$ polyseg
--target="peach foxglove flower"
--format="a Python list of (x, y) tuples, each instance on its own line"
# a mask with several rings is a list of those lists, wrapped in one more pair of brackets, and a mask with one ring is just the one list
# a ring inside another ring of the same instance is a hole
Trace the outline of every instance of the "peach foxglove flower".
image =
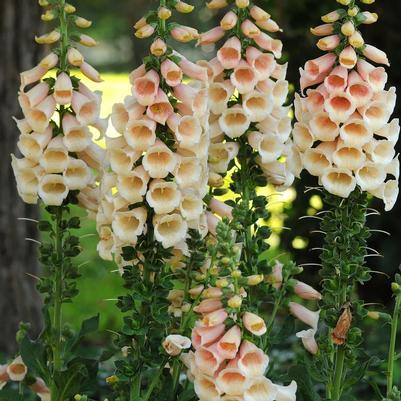
[(390, 66), (386, 53), (375, 47), (370, 45), (366, 45), (363, 49), (363, 55), (370, 60), (376, 63), (385, 65)]
[(244, 401), (260, 401), (262, 400), (267, 401), (271, 401), (275, 400), (278, 392), (277, 388), (270, 380), (263, 376), (259, 376), (253, 378), (250, 382), (244, 394)]
[(177, 187), (176, 183), (172, 182), (167, 182), (162, 180), (156, 179), (151, 182), (148, 191), (146, 195), (146, 199), (148, 203), (154, 210), (156, 214), (166, 214), (171, 212), (175, 209), (179, 207), (181, 200), (181, 194)]
[(216, 379), (216, 383), (221, 392), (231, 396), (242, 396), (247, 389), (249, 385), (248, 378), (237, 368), (226, 368), (221, 370)]
[(319, 317), (320, 311), (318, 311), (314, 312), (299, 304), (294, 302), (290, 302), (289, 305), (290, 311), (292, 315), (298, 319), (311, 327), (312, 329), (317, 330), (317, 326), (319, 321)]
[(236, 138), (242, 136), (246, 132), (250, 125), (251, 121), (245, 111), (242, 107), (238, 105), (224, 111), (219, 119), (219, 123), (222, 130), (225, 134), (231, 138)]
[(293, 380), (288, 386), (284, 386), (276, 385), (277, 390), (276, 401), (296, 401), (297, 383)]
[(73, 90), (72, 83), (70, 77), (65, 73), (63, 72), (58, 75), (54, 88), (54, 92), (53, 96), (54, 96), (56, 102), (61, 105), (65, 105), (71, 103)]
[(313, 288), (307, 284), (300, 281), (297, 281), (294, 287), (294, 291), (300, 298), (308, 300), (320, 300), (322, 297), (320, 293)]
[(40, 133), (43, 133), (49, 125), (49, 120), (53, 115), (56, 109), (56, 103), (53, 96), (47, 96), (43, 101), (33, 108), (27, 110), (26, 117), (27, 121), (33, 130)]
[(70, 64), (76, 67), (80, 67), (83, 63), (84, 62), (84, 58), (83, 56), (77, 49), (70, 47), (68, 50), (67, 55), (67, 59)]
[(116, 212), (112, 224), (113, 231), (118, 238), (128, 243), (133, 244), (137, 242), (137, 237), (141, 235), (145, 228), (147, 213), (146, 209), (144, 207), (140, 207), (126, 212)]
[(6, 371), (8, 376), (10, 380), (19, 382), (23, 381), (27, 373), (27, 367), (24, 363), (21, 357), (22, 356), (19, 356), (13, 360), (7, 367)]
[(238, 362), (238, 368), (248, 377), (256, 377), (264, 375), (269, 363), (269, 359), (267, 355), (260, 349), (250, 342), (246, 340), (242, 342)]
[(253, 334), (259, 336), (260, 336), (266, 333), (266, 325), (263, 319), (258, 316), (254, 314), (249, 312), (245, 312), (242, 319), (244, 324), (245, 328)]
[(166, 94), (159, 88), (153, 102), (147, 109), (147, 116), (151, 119), (163, 125), (164, 125), (169, 117), (174, 111), (174, 110)]
[(304, 330), (297, 333), (296, 334), (297, 338), (301, 338), (304, 347), (307, 351), (314, 355), (317, 354), (318, 350), (318, 345), (315, 339), (315, 335), (316, 333), (314, 329), (307, 329), (309, 330)]
[(238, 19), (237, 15), (232, 11), (228, 11), (230, 12), (227, 12), (220, 22), (220, 24), (221, 28), (227, 31), (232, 29), (236, 26)]
[(156, 124), (153, 120), (147, 119), (143, 119), (141, 120), (129, 120), (127, 124), (125, 129), (124, 136), (128, 145), (134, 150), (139, 152), (143, 152), (147, 150), (155, 144), (156, 138)]
[(236, 357), (239, 347), (241, 343), (241, 330), (238, 326), (234, 326), (227, 331), (224, 335), (217, 343), (217, 350), (220, 356), (224, 359), (233, 359)]
[(148, 106), (154, 103), (158, 92), (160, 80), (159, 76), (156, 71), (150, 70), (143, 76), (136, 78), (133, 85), (132, 92), (139, 104), (144, 106)]
[(227, 40), (223, 46), (217, 53), (217, 58), (224, 69), (231, 69), (236, 68), (241, 60), (241, 44), (240, 40), (236, 37), (232, 37)]
[(71, 190), (83, 190), (91, 182), (93, 177), (91, 171), (86, 163), (82, 160), (73, 158), (69, 158), (67, 166), (63, 173), (67, 187)]
[(163, 143), (161, 141), (157, 140), (153, 146), (148, 149), (143, 159), (143, 165), (145, 169), (149, 174), (153, 178), (165, 178), (168, 174), (173, 172), (177, 164), (177, 158), (175, 154)]
[(189, 338), (179, 335), (170, 335), (166, 337), (166, 338), (163, 342), (163, 347), (168, 354), (172, 356), (178, 356), (182, 351), (182, 350), (190, 348), (191, 344), (191, 340)]
[(215, 43), (225, 36), (225, 31), (219, 26), (199, 35), (198, 44), (203, 46), (208, 45)]
[(39, 182), (38, 190), (38, 194), (43, 201), (47, 205), (56, 206), (60, 206), (66, 198), (68, 194), (69, 190), (66, 179), (62, 176), (58, 174), (47, 174), (42, 177)]
[(155, 219), (154, 230), (156, 239), (161, 242), (164, 248), (168, 248), (173, 246), (181, 242), (186, 237), (188, 228), (187, 224), (183, 218), (178, 214), (174, 213), (174, 214), (160, 216)]
[(214, 378), (203, 374), (195, 376), (194, 386), (195, 392), (199, 398), (199, 399), (203, 399), (211, 401), (219, 401), (221, 392), (217, 387), (216, 382)]

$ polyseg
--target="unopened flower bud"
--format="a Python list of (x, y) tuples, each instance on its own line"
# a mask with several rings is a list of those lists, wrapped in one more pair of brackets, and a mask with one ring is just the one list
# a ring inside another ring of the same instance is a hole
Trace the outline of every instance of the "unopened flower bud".
[(49, 2), (46, 0), (39, 0), (38, 3), (40, 6), (45, 7), (49, 6)]
[(224, 288), (228, 286), (229, 285), (229, 281), (228, 283), (227, 279), (218, 279), (216, 282), (216, 286), (219, 288)]
[(194, 298), (195, 298), (201, 294), (204, 289), (204, 287), (205, 286), (202, 285), (192, 288), (188, 291), (191, 297)]
[(367, 315), (370, 319), (375, 320), (379, 320), (380, 318), (380, 312), (374, 311), (368, 311)]
[(264, 276), (262, 275), (253, 275), (248, 277), (247, 278), (247, 284), (251, 286), (255, 286), (259, 284), (264, 280)]
[(81, 401), (82, 399), (82, 398), (80, 394), (76, 394), (74, 397), (74, 401)]
[(175, 8), (178, 12), (183, 13), (191, 13), (193, 10), (194, 8), (195, 7), (182, 1), (178, 1), (175, 6)]
[(237, 309), (241, 307), (242, 303), (242, 298), (240, 296), (236, 295), (229, 299), (227, 303), (230, 308)]
[(355, 27), (352, 21), (348, 21), (341, 26), (341, 31), (344, 35), (349, 37), (350, 36), (355, 32)]
[(79, 43), (84, 46), (89, 47), (93, 47), (97, 46), (97, 44), (96, 40), (89, 36), (84, 34), (81, 34), (79, 38)]
[(362, 0), (360, 1), (364, 4), (368, 4), (369, 5), (374, 3), (376, 1), (374, 0)]
[(205, 280), (206, 277), (205, 274), (197, 273), (195, 276), (195, 280), (197, 281), (201, 281)]
[(234, 270), (231, 274), (232, 277), (235, 278), (239, 278), (243, 275), (242, 274), (240, 270)]
[(88, 28), (92, 25), (92, 21), (91, 21), (79, 16), (75, 18), (75, 25), (78, 27), (83, 29)]
[(248, 7), (250, 2), (248, 1), (250, 0), (236, 0), (236, 6), (239, 8), (244, 8)]
[(228, 5), (227, 0), (211, 0), (210, 2), (206, 4), (206, 7), (210, 10), (214, 10), (223, 8), (227, 6)]
[(41, 20), (45, 22), (48, 22), (54, 20), (56, 16), (56, 12), (55, 14), (54, 10), (48, 10), (43, 14), (41, 16)]
[(54, 30), (50, 32), (50, 33), (39, 36), (40, 37), (35, 36), (35, 41), (39, 44), (52, 44), (56, 42), (60, 39), (61, 36), (59, 32), (55, 30)]
[(221, 263), (225, 265), (228, 265), (230, 263), (231, 259), (228, 257), (224, 257), (221, 259)]
[(331, 12), (321, 17), (322, 21), (326, 23), (332, 23), (338, 21), (341, 17), (341, 13), (337, 10), (332, 12)]
[(144, 17), (140, 18), (134, 25), (134, 29), (137, 30), (141, 28), (147, 24), (146, 18)]
[(351, 0), (337, 0), (337, 2), (345, 6), (348, 6), (351, 2)]
[(363, 38), (359, 31), (355, 31), (349, 38), (349, 42), (351, 46), (355, 48), (359, 48), (363, 46), (364, 44), (365, 43)]
[(359, 8), (355, 6), (355, 7), (349, 9), (347, 13), (349, 17), (354, 17), (358, 14), (359, 10)]
[(377, 13), (373, 13), (366, 11), (358, 15), (358, 17), (361, 16), (361, 18), (360, 18), (363, 24), (372, 24), (378, 21), (378, 15)]
[(115, 375), (113, 375), (106, 378), (106, 383), (109, 384), (114, 384), (118, 382), (119, 382), (119, 380), (117, 376)]
[(220, 187), (224, 185), (224, 180), (222, 176), (216, 173), (212, 172), (209, 175), (208, 185), (212, 187)]
[(150, 37), (154, 33), (155, 29), (151, 25), (147, 24), (146, 24), (135, 32), (135, 36), (140, 39), (142, 39)]
[(84, 62), (84, 58), (82, 54), (76, 49), (71, 47), (71, 48), (68, 49), (67, 55), (67, 59), (70, 64), (74, 66), (78, 67)]
[(150, 50), (151, 52), (154, 56), (159, 57), (165, 54), (167, 50), (167, 48), (166, 44), (162, 39), (158, 38), (151, 44)]
[(401, 290), (401, 286), (397, 283), (393, 282), (391, 285), (392, 292), (396, 294), (399, 294)]
[(210, 268), (209, 271), (210, 275), (215, 276), (217, 276), (219, 273), (219, 268), (216, 266), (214, 266)]
[(64, 10), (67, 14), (71, 14), (75, 12), (76, 10), (76, 8), (72, 5), (68, 3), (66, 3), (64, 7)]
[(170, 9), (169, 9), (166, 7), (160, 7), (158, 11), (158, 17), (162, 20), (166, 20), (170, 18), (172, 14)]

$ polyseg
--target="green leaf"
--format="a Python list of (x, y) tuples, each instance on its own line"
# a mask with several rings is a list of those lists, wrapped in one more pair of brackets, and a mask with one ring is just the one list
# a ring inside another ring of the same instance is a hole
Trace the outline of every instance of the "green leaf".
[(98, 314), (96, 315), (83, 321), (81, 327), (78, 337), (81, 338), (85, 336), (98, 330), (99, 324), (100, 315)]
[(0, 391), (0, 401), (19, 401), (19, 395), (18, 391), (10, 388), (5, 388), (1, 390)]
[(20, 343), (20, 348), (21, 356), (24, 362), (27, 366), (30, 373), (40, 377), (46, 382), (49, 380), (48, 371), (46, 366), (47, 362), (46, 352), (43, 344), (39, 341), (31, 341), (27, 335)]
[(318, 394), (315, 390), (309, 373), (305, 366), (300, 364), (300, 365), (292, 367), (289, 371), (289, 375), (292, 379), (296, 381), (298, 386), (297, 397), (297, 401), (322, 401)]

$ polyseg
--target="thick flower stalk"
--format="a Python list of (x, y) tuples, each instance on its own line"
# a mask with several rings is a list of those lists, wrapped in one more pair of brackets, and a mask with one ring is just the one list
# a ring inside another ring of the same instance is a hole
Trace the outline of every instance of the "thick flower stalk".
[[(91, 212), (96, 211), (97, 199), (96, 179), (103, 163), (104, 151), (92, 141), (92, 127), (103, 136), (108, 120), (99, 118), (101, 93), (91, 91), (79, 77), (73, 75), (72, 69), (79, 68), (83, 76), (95, 82), (102, 82), (99, 73), (85, 61), (83, 56), (76, 48), (77, 43), (91, 47), (96, 45), (96, 41), (78, 30), (91, 26), (91, 22), (75, 14), (75, 7), (62, 0), (40, 0), (39, 4), (45, 9), (41, 19), (55, 26), (51, 32), (35, 38), (37, 44), (56, 45), (49, 54), (36, 66), (30, 70), (21, 73), (21, 82), (18, 98), (24, 118), (16, 121), (20, 134), (17, 146), (23, 158), (12, 157), (12, 164), (20, 196), (26, 203), (36, 203), (40, 201), (44, 204), (49, 215), (49, 221), (39, 221), (38, 228), (43, 232), (43, 241), (40, 246), (40, 259), (46, 270), (46, 275), (38, 279), (38, 290), (44, 295), (45, 327), (40, 337), (35, 342), (29, 339), (24, 325), (17, 336), (23, 361), (28, 367), (27, 379), (20, 379), (44, 400), (57, 401), (72, 397), (90, 375), (84, 370), (95, 366), (95, 361), (88, 362), (79, 356), (72, 362), (80, 338), (88, 332), (84, 327), (78, 337), (64, 328), (62, 317), (62, 304), (68, 302), (78, 293), (76, 280), (79, 276), (79, 268), (73, 264), (73, 258), (81, 252), (78, 238), (70, 232), (80, 227), (79, 218), (69, 216), (69, 204), (79, 204)], [(90, 320), (94, 331), (98, 317)]]
[[(268, 202), (265, 189), (269, 182), (280, 191), (288, 188), (299, 173), (301, 164), (290, 138), (291, 128), (290, 107), (286, 105), (288, 93), (288, 83), (285, 78), (287, 65), (279, 63), (282, 56), (282, 41), (271, 37), (281, 30), (278, 25), (267, 12), (248, 1), (237, 0), (222, 18), (220, 26), (200, 35), (198, 45), (209, 45), (224, 39), (224, 43), (214, 59), (204, 64), (208, 69), (209, 80), (208, 97), (210, 112), (209, 120), (211, 143), (209, 151), (209, 184), (211, 188), (208, 219), (210, 233), (214, 233), (219, 220), (216, 216), (232, 218), (232, 227), (236, 232), (238, 242), (242, 244), (242, 251), (239, 263), (241, 271), (248, 276), (267, 276), (265, 284), (249, 290), (249, 303), (265, 298), (267, 304), (272, 304), (271, 313), (267, 318), (267, 334), (264, 338), (264, 351), (268, 350), (274, 339), (272, 333), (277, 314), (286, 303), (286, 297), (295, 282), (291, 277), (300, 272), (299, 268), (291, 265), (279, 268), (264, 258), (269, 247), (267, 240), (270, 236)], [(227, 192), (224, 187), (224, 178), (230, 182), (230, 200), (223, 202), (217, 197)], [(212, 1), (207, 4), (209, 9), (227, 8), (227, 2)], [(269, 280), (275, 276), (281, 276), (281, 283), (274, 283)]]
[[(193, 7), (183, 2), (174, 0), (161, 0), (159, 9), (149, 12), (134, 25), (137, 38), (151, 38), (150, 52), (142, 64), (130, 73), (131, 95), (114, 105), (111, 118), (119, 136), (106, 139), (107, 161), (100, 189), (102, 195), (97, 216), (97, 226), (100, 236), (98, 251), (103, 258), (116, 260), (129, 293), (119, 298), (118, 306), (124, 312), (129, 312), (123, 329), (116, 341), (124, 356), (117, 361), (115, 375), (108, 379), (120, 400), (140, 398), (144, 400), (154, 399), (161, 390), (173, 380), (172, 391), (178, 392), (180, 366), (174, 358), (181, 349), (188, 348), (187, 341), (181, 334), (189, 331), (189, 321), (183, 315), (191, 309), (187, 299), (192, 277), (192, 269), (197, 270), (205, 257), (203, 239), (208, 232), (204, 201), (208, 181), (207, 158), (209, 145), (207, 92), (204, 87), (207, 81), (207, 69), (191, 62), (174, 50), (167, 42), (171, 39), (185, 43), (198, 38), (197, 30), (170, 22), (173, 10), (183, 13), (191, 12)], [(167, 365), (172, 367), (171, 376)], [(163, 342), (165, 351), (160, 351)]]
[[(337, 1), (345, 6), (322, 17), (324, 24), (312, 29), (313, 34), (320, 37), (317, 46), (326, 53), (322, 56), (307, 62), (301, 72), (301, 84), (302, 96), (297, 96), (295, 103), (296, 122), (293, 132), (293, 141), (300, 155), (304, 169), (318, 178), (319, 184), (323, 186), (325, 201), (329, 208), (321, 217), (321, 232), (325, 234), (323, 250), (321, 255), (323, 296), (321, 317), (325, 325), (321, 331), (318, 342), (322, 351), (317, 357), (315, 363), (321, 381), (325, 383), (327, 399), (339, 401), (347, 388), (351, 388), (368, 367), (361, 368), (359, 346), (364, 338), (358, 324), (368, 314), (362, 303), (354, 295), (357, 283), (363, 283), (371, 279), (365, 258), (378, 254), (368, 254), (367, 239), (370, 234), (366, 225), (368, 193), (383, 200), (387, 211), (395, 205), (398, 194), (399, 163), (394, 148), (400, 131), (398, 119), (390, 120), (396, 101), (395, 87), (386, 91), (387, 74), (384, 68), (375, 64), (389, 65), (386, 54), (373, 46), (366, 44), (359, 29), (362, 25), (376, 23), (377, 15), (360, 9), (355, 0)], [(366, 5), (372, 2), (362, 1)]]
[(225, 400), (296, 400), (297, 385), (294, 381), (288, 386), (276, 385), (265, 376), (270, 361), (263, 349), (263, 339), (268, 329), (263, 318), (258, 315), (248, 296), (250, 289), (261, 284), (264, 279), (263, 275), (245, 276), (239, 268), (239, 262), (241, 255), (241, 245), (235, 242), (235, 236), (230, 225), (226, 221), (218, 224), (216, 231), (216, 243), (210, 247), (211, 265), (204, 272), (204, 283), (190, 290), (196, 305), (193, 309), (199, 316), (192, 331), (192, 344), (194, 351), (182, 354), (180, 358), (188, 368), (187, 376), (194, 384), (195, 391), (199, 399), (212, 401)]

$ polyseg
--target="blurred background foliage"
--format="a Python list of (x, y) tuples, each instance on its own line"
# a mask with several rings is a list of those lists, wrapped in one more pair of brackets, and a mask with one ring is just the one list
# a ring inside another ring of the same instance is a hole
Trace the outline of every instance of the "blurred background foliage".
[[(104, 83), (92, 87), (104, 91), (103, 114), (109, 113), (114, 102), (121, 101), (129, 92), (128, 72), (140, 64), (150, 43), (146, 40), (134, 40), (132, 24), (150, 9), (157, 7), (157, 0), (81, 0), (76, 3), (81, 15), (94, 21), (93, 27), (87, 31), (100, 42), (99, 48), (82, 50), (92, 64), (103, 73)], [(274, 233), (270, 257), (294, 258), (297, 263), (319, 263), (319, 252), (312, 249), (321, 246), (321, 235), (310, 233), (318, 228), (318, 220), (308, 218), (300, 220), (301, 216), (312, 216), (324, 208), (318, 190), (305, 192), (305, 187), (315, 187), (317, 182), (304, 173), (301, 181), (297, 181), (294, 188), (272, 200), (271, 205), (273, 215), (271, 223)], [(115, 298), (124, 291), (115, 265), (100, 260), (96, 251), (97, 240), (94, 222), (84, 218), (81, 236), (84, 252), (80, 255), (83, 275), (79, 282), (80, 294), (73, 305), (67, 306), (65, 319), (76, 325), (83, 319), (100, 312), (101, 318), (102, 337), (93, 340), (102, 345), (119, 326), (121, 318), (115, 305)], [(294, 90), (298, 91), (299, 68), (309, 59), (321, 55), (315, 45), (315, 38), (309, 33), (308, 28), (319, 24), (321, 15), (336, 8), (337, 4), (334, 0), (262, 0), (257, 3), (269, 12), (284, 30), (282, 36), (285, 51), (283, 59), (289, 62), (288, 78)], [(369, 246), (379, 251), (385, 257), (369, 257), (369, 264), (372, 270), (373, 281), (359, 289), (360, 296), (376, 310), (387, 311), (392, 305), (390, 286), (391, 280), (401, 261), (401, 201), (388, 213), (384, 213), (381, 202), (372, 200), (371, 207), (380, 211), (380, 215), (369, 217), (370, 228), (388, 231), (392, 236), (373, 231)], [(379, 0), (367, 8), (379, 14), (379, 22), (373, 26), (362, 26), (364, 37), (368, 43), (378, 46), (387, 52), (392, 63), (389, 73), (391, 85), (401, 87), (401, 38), (400, 30), (401, 0)], [(194, 13), (181, 16), (179, 21), (204, 31), (216, 25), (224, 11), (212, 12), (204, 8), (205, 0), (188, 1), (197, 7)], [(365, 329), (369, 350), (385, 352), (389, 328), (380, 322), (369, 322)], [(213, 58), (215, 50), (214, 45), (201, 50), (192, 44), (184, 45), (174, 43), (175, 47), (193, 61)], [(318, 287), (319, 276), (316, 268), (307, 266), (303, 275), (303, 280)], [(400, 116), (401, 103), (397, 103), (396, 117)], [(397, 382), (401, 383), (401, 369), (397, 373)]]

